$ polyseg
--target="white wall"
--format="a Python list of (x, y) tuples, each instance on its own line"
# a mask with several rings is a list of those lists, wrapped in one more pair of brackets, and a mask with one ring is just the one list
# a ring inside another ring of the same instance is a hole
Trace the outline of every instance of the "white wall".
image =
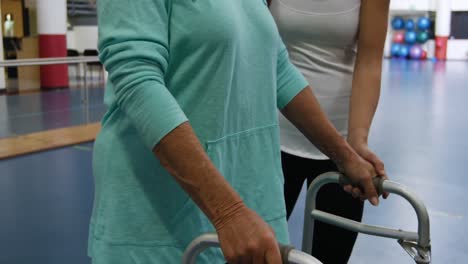
[(454, 40), (449, 40), (447, 46), (447, 59), (452, 60), (468, 60), (468, 40), (458, 40), (452, 39)]
[(97, 49), (98, 37), (98, 30), (97, 26), (74, 26), (72, 31), (67, 31), (67, 49), (77, 49), (80, 53), (87, 49)]
[(63, 35), (67, 30), (67, 0), (41, 0), (36, 2), (37, 16), (37, 26), (39, 34), (50, 35)]
[(436, 11), (437, 1), (451, 1), (452, 7), (452, 11), (468, 11), (468, 0), (391, 0), (390, 10), (395, 11)]
[[(6, 89), (6, 81), (5, 70), (4, 68), (0, 68), (0, 91), (2, 91)], [(0, 41), (0, 60), (4, 60), (4, 50), (3, 41)], [(3, 27), (4, 26), (0, 25), (0, 36), (4, 36), (3, 35), (2, 31)]]

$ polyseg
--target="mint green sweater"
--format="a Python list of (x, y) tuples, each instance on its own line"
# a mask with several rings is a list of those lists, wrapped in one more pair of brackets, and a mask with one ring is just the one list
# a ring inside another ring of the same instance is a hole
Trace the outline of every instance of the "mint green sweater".
[[(214, 231), (210, 222), (153, 155), (152, 149), (165, 135), (185, 121), (189, 120), (211, 160), (248, 205), (273, 227), (279, 240), (288, 243), (288, 236), (283, 195), (283, 177), (281, 169), (277, 109), (283, 107), (308, 84), (288, 60), (288, 55), (264, 0), (98, 0), (100, 57), (109, 73), (105, 99), (108, 109), (102, 121), (102, 129), (95, 143), (93, 165), (95, 180), (95, 199), (90, 229), (89, 254), (96, 264), (142, 263), (180, 263), (181, 255), (187, 244), (199, 234)], [(200, 263), (223, 263), (219, 250), (211, 250), (202, 255)]]

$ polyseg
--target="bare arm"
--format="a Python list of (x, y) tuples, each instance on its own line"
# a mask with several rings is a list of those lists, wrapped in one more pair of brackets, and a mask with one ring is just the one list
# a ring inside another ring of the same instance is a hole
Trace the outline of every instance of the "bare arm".
[(377, 193), (372, 183), (372, 178), (377, 175), (372, 165), (364, 160), (355, 152), (335, 129), (321, 109), (317, 100), (311, 90), (308, 86), (297, 95), (282, 109), (282, 113), (316, 146), (325, 154), (332, 159), (345, 174), (349, 178), (362, 189), (354, 188), (352, 191), (354, 196), (361, 196), (362, 191), (365, 198), (368, 198), (372, 204), (377, 205), (378, 203)]
[(270, 227), (254, 212), (245, 205), (239, 196), (218, 171), (205, 152), (188, 122), (179, 126), (163, 138), (156, 146), (153, 151), (161, 163), (191, 197), (212, 222), (219, 236), (225, 258), (231, 263), (265, 263), (278, 264), (282, 262), (274, 233)]
[(199, 141), (188, 122), (186, 122), (175, 129), (161, 140), (156, 146), (153, 151), (161, 163), (198, 205), (212, 222), (216, 226), (222, 217), (231, 210), (235, 210), (238, 207), (243, 206), (242, 200), (239, 196), (218, 171), (212, 163), (199, 142)]
[(335, 162), (339, 166), (343, 165), (344, 161), (349, 157), (354, 156), (354, 151), (350, 148), (346, 142), (333, 126), (322, 111), (320, 106), (310, 87), (307, 87), (300, 92), (286, 107), (282, 109), (282, 113), (323, 153)]
[(363, 0), (361, 5), (358, 44), (358, 52), (353, 79), (350, 106), (348, 136), (348, 140), (358, 153), (374, 165), (379, 174), (385, 174), (383, 163), (378, 158), (378, 157), (367, 148), (369, 130), (378, 104), (380, 93), (383, 50), (386, 36), (388, 19), (389, 5), (389, 0)]

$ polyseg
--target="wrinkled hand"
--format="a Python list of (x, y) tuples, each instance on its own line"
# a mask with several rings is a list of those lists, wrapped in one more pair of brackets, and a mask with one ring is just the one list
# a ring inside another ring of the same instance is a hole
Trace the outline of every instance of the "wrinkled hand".
[(222, 250), (225, 258), (229, 264), (281, 264), (282, 262), (278, 244), (276, 240), (274, 232), (268, 224), (259, 216), (253, 211), (243, 205), (233, 209), (225, 217), (214, 223), (216, 229), (218, 234)]
[[(384, 164), (381, 160), (368, 146), (365, 142), (358, 142), (350, 140), (348, 140), (351, 146), (357, 153), (359, 155), (364, 159), (372, 164), (379, 177), (381, 177), (385, 179), (389, 179), (388, 178), (385, 171)], [(385, 200), (389, 195), (390, 194), (386, 192), (382, 194)]]

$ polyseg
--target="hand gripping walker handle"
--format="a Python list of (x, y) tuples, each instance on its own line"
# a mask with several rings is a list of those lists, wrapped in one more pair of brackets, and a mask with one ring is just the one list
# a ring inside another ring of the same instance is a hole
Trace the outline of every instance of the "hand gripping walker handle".
[[(182, 264), (195, 264), (197, 256), (206, 249), (210, 247), (219, 247), (220, 245), (217, 234), (208, 233), (210, 234), (204, 234), (200, 236), (191, 242), (185, 251), (183, 257)], [(323, 264), (313, 257), (295, 249), (291, 246), (280, 245), (280, 250), (284, 264)]]
[(330, 183), (338, 183), (342, 185), (350, 184), (350, 181), (341, 174), (337, 172), (327, 172), (316, 178), (311, 184), (307, 192), (306, 205), (304, 217), (304, 233), (302, 247), (303, 251), (310, 254), (312, 250), (312, 239), (314, 224), (314, 219), (329, 224), (343, 228), (352, 231), (372, 235), (397, 239), (403, 247), (413, 258), (418, 263), (430, 263), (430, 230), (429, 217), (424, 203), (406, 187), (398, 183), (378, 178), (373, 181), (379, 193), (387, 192), (399, 195), (406, 199), (412, 206), (416, 212), (418, 220), (418, 232), (411, 232), (400, 230), (391, 229), (383, 227), (368, 225), (338, 216), (327, 213), (316, 209), (316, 197), (319, 190), (323, 185)]

